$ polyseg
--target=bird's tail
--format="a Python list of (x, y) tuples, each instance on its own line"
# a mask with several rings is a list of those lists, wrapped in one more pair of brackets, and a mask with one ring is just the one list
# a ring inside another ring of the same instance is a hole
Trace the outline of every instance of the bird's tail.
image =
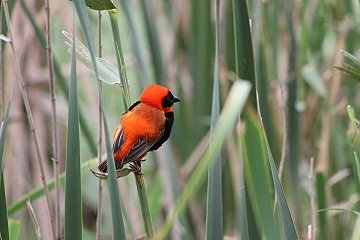
[[(98, 165), (98, 168), (101, 172), (106, 173), (108, 171), (107, 160), (104, 161)], [(116, 170), (122, 169), (123, 165), (121, 161), (115, 161), (115, 166)]]

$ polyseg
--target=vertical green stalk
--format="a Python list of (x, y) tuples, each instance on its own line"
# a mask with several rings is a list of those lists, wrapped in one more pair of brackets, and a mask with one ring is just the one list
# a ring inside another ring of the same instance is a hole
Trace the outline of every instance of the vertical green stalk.
[(4, 180), (3, 175), (2, 167), (1, 166), (0, 181), (0, 210), (2, 214), (1, 213), (0, 220), (0, 239), (3, 240), (8, 240), (9, 238), (9, 226), (8, 219), (7, 206), (6, 197)]
[(125, 64), (122, 49), (118, 24), (117, 17), (117, 11), (118, 10), (114, 9), (108, 11), (110, 19), (112, 30), (115, 48), (115, 52), (117, 59), (118, 66), (120, 78), (120, 83), (123, 90), (123, 95), (124, 105), (125, 109), (129, 109), (128, 108), (131, 104), (130, 96), (129, 85), (126, 73)]
[[(101, 234), (102, 212), (102, 182), (99, 178), (98, 181), (98, 200), (97, 207), (96, 228), (96, 238), (97, 240), (101, 240)], [(99, 111), (98, 118), (99, 122), (98, 139), (98, 164), (100, 164), (102, 160), (102, 107), (100, 101), (101, 97), (99, 93), (98, 96), (98, 105)], [(98, 55), (100, 59), (102, 55), (102, 47), (101, 28), (101, 18), (102, 16), (101, 11), (98, 11)], [(100, 81), (99, 83), (99, 92), (103, 91), (102, 90), (102, 85)]]
[[(208, 169), (207, 201), (206, 218), (206, 239), (210, 240), (214, 238), (214, 240), (223, 238), (223, 220), (222, 205), (221, 168), (221, 160), (220, 153), (216, 153), (215, 159), (213, 163), (209, 164)], [(213, 136), (219, 117), (220, 108), (219, 93), (219, 25), (219, 14), (220, 0), (216, 0), (216, 28), (215, 51), (215, 61), (214, 78), (213, 87), (212, 110), (211, 119), (210, 142), (210, 148), (213, 147)]]
[[(195, 93), (191, 102), (193, 106), (193, 116), (196, 116), (194, 124), (189, 125), (192, 132), (188, 133), (194, 136), (185, 140), (192, 146), (196, 145), (208, 130), (208, 118), (211, 114), (211, 101), (212, 95), (211, 80), (213, 77), (213, 66), (212, 68), (214, 53), (214, 36), (211, 15), (211, 11), (212, 1), (206, 0), (200, 1), (190, 1), (191, 4), (190, 9), (191, 13), (190, 24), (190, 38), (189, 44), (191, 53), (190, 60), (190, 69), (194, 84), (193, 89)], [(206, 123), (204, 123), (204, 119), (206, 119)]]
[[(246, 0), (232, 0), (233, 14), (234, 36), (235, 52), (236, 72), (237, 78), (248, 80), (256, 87), (257, 83), (255, 77), (255, 71), (253, 51), (252, 39), (250, 30), (248, 8)], [(244, 230), (240, 233), (243, 239), (251, 239), (259, 237), (258, 233), (259, 223), (255, 223), (255, 213), (256, 209), (251, 205), (249, 200), (252, 186), (249, 187), (249, 179), (248, 175), (245, 171), (247, 167), (246, 162), (247, 153), (246, 149), (240, 149), (242, 155), (239, 161), (242, 161), (239, 168), (242, 173), (243, 179), (238, 180), (245, 180), (239, 183), (247, 184), (242, 186), (246, 189), (240, 193), (239, 197), (238, 204), (244, 204), (244, 206), (238, 206), (238, 211), (246, 209), (246, 212), (238, 213), (238, 217), (239, 229)], [(255, 92), (256, 88), (252, 88), (249, 99), (250, 102), (255, 106), (256, 100), (256, 96)], [(247, 144), (242, 138), (239, 142), (243, 146)], [(260, 161), (258, 157), (254, 159)]]
[(0, 149), (0, 212), (3, 214), (0, 214), (0, 238), (3, 240), (8, 240), (9, 238), (9, 228), (8, 217), (7, 206), (5, 188), (4, 180), (3, 175), (3, 169), (2, 164), (6, 132), (8, 123), (8, 119), (12, 93), (10, 93), (10, 96), (8, 102), (4, 119), (1, 126)]
[(50, 7), (49, 0), (45, 0), (46, 28), (46, 53), (47, 63), (49, 74), (49, 88), (51, 100), (51, 117), (52, 139), (52, 150), (53, 158), (52, 156), (53, 163), (53, 167), (55, 182), (55, 207), (54, 211), (55, 223), (55, 227), (54, 232), (56, 239), (61, 239), (62, 232), (61, 229), (61, 221), (60, 198), (60, 183), (59, 179), (60, 171), (60, 166), (59, 162), (60, 160), (60, 156), (58, 150), (58, 137), (57, 124), (55, 88), (53, 60), (52, 45), (51, 31), (50, 12)]
[(296, 58), (297, 54), (296, 41), (295, 37), (294, 22), (292, 15), (293, 7), (293, 0), (288, 0), (290, 1), (286, 1), (286, 12), (287, 22), (286, 20), (290, 41), (289, 64), (288, 75), (293, 77), (289, 78), (288, 87), (288, 100), (287, 104), (288, 114), (287, 118), (288, 122), (287, 124), (288, 128), (289, 151), (290, 173), (291, 179), (292, 184), (291, 184), (294, 196), (295, 201), (297, 199), (298, 179), (299, 145), (300, 147), (299, 140), (300, 133), (299, 126), (299, 114), (296, 108), (297, 94), (297, 74), (295, 74), (297, 66), (297, 62)]
[(155, 78), (156, 82), (161, 83), (162, 83), (163, 78), (164, 74), (163, 67), (163, 60), (162, 62), (160, 43), (157, 31), (154, 20), (157, 19), (153, 17), (153, 10), (151, 1), (145, 0), (141, 0), (140, 2), (143, 10), (145, 23), (149, 41), (152, 60), (152, 62), (154, 65)]
[[(321, 173), (316, 173), (316, 177), (315, 188), (317, 199), (317, 208), (320, 209), (325, 209), (327, 208), (326, 199), (326, 195), (325, 191), (326, 187), (325, 178), (323, 174)], [(328, 223), (326, 215), (326, 211), (320, 211), (322, 212), (318, 212), (318, 239), (322, 240), (326, 240), (329, 239), (329, 232)]]
[(138, 192), (141, 209), (143, 220), (145, 231), (148, 239), (152, 238), (154, 234), (153, 225), (151, 217), (151, 214), (149, 206), (148, 200), (145, 183), (144, 175), (142, 174), (134, 173)]
[[(66, 163), (66, 171), (67, 175), (66, 177), (65, 200), (65, 239), (82, 239), (82, 199), (81, 186), (80, 163), (80, 149), (79, 126), (79, 115), (77, 93), (76, 63), (75, 51), (73, 51), (72, 56), (71, 75), (69, 93), (69, 102), (68, 125), (67, 140)], [(75, 32), (73, 35), (73, 49), (75, 49)], [(74, 13), (74, 24), (75, 22), (75, 11)], [(75, 26), (73, 28), (75, 31)]]
[(149, 84), (153, 82), (154, 82), (153, 78), (150, 73), (149, 69), (146, 65), (145, 60), (143, 54), (143, 50), (141, 44), (139, 40), (141, 39), (135, 25), (134, 13), (133, 15), (129, 6), (131, 2), (127, 0), (121, 0), (122, 6), (123, 9), (129, 26), (130, 32), (132, 39), (132, 43), (136, 58), (137, 65), (139, 66), (140, 71), (136, 71), (138, 75), (138, 77), (137, 81), (139, 86), (143, 89)]
[[(249, 23), (249, 17), (247, 9), (248, 9), (246, 0), (233, 0), (234, 28), (235, 41), (236, 61), (236, 70), (237, 76), (241, 79), (247, 80), (251, 82), (255, 87), (256, 85), (255, 71), (254, 62), (253, 49), (251, 33)], [(256, 100), (255, 89), (257, 88), (252, 88), (250, 97), (250, 101), (256, 106)]]

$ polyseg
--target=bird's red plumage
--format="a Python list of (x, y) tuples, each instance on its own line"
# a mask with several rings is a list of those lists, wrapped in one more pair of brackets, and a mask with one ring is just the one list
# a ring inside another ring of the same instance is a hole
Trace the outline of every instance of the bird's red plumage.
[[(171, 105), (174, 103), (180, 101), (180, 100), (172, 95), (167, 88), (154, 84), (153, 84), (145, 88), (140, 97), (140, 103), (136, 103), (128, 110), (122, 116), (120, 124), (115, 130), (113, 134), (113, 154), (117, 169), (122, 168), (123, 165), (129, 162), (138, 161), (142, 160), (151, 148), (156, 142), (159, 146), (159, 141), (163, 136), (166, 131), (168, 135), (160, 144), (167, 140), (169, 134), (170, 134), (173, 118), (172, 118), (170, 126), (166, 117), (169, 112), (173, 115)], [(107, 162), (105, 161), (99, 165), (99, 169), (105, 173), (107, 170)], [(171, 102), (164, 107), (164, 98), (166, 102), (168, 97)]]

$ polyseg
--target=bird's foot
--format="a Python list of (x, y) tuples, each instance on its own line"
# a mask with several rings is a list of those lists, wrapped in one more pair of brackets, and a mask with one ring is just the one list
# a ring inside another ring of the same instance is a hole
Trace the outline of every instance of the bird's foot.
[(130, 168), (134, 171), (134, 173), (141, 175), (143, 175), (142, 169), (141, 166), (141, 162), (146, 160), (142, 160), (140, 161), (136, 161), (130, 164)]

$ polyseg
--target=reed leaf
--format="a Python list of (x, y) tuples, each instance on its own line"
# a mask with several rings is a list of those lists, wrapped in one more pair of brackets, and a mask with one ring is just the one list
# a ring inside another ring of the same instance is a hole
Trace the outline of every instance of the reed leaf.
[[(215, 157), (213, 161), (208, 167), (207, 199), (206, 222), (206, 239), (219, 239), (223, 238), (223, 222), (222, 199), (222, 188), (221, 173), (222, 169), (221, 162), (220, 152), (218, 152)], [(211, 123), (210, 138), (210, 148), (213, 147), (213, 136), (217, 124), (219, 119), (220, 106), (219, 87), (219, 15), (220, 1), (218, 0), (216, 2), (216, 22), (215, 55), (213, 90), (212, 105)]]
[(285, 239), (299, 239), (294, 224), (284, 192), (283, 188), (280, 181), (276, 168), (276, 167), (270, 147), (266, 135), (264, 127), (263, 128), (263, 133), (264, 135), (266, 148), (270, 166), (273, 182), (275, 189), (276, 196), (277, 196), (280, 214), (282, 220), (283, 228), (285, 235)]
[[(79, 116), (77, 92), (76, 62), (75, 52), (72, 53), (71, 76), (70, 80), (69, 97), (68, 129), (67, 136), (66, 167), (66, 172), (67, 174), (65, 188), (65, 214), (64, 237), (66, 239), (82, 239), (82, 195), (81, 188), (80, 165), (80, 148), (79, 125)], [(73, 49), (75, 49), (75, 36), (73, 36)]]
[[(16, 240), (20, 239), (19, 236), (20, 236), (20, 232), (21, 222), (17, 220), (11, 219), (9, 219), (9, 232), (10, 240)], [(1, 234), (0, 236), (1, 238)]]
[[(105, 83), (112, 85), (116, 84), (120, 84), (120, 77), (118, 68), (111, 63), (106, 60), (102, 58), (96, 57), (96, 64), (98, 69), (99, 79), (103, 81)], [(88, 49), (78, 40), (75, 38), (77, 48), (75, 49), (76, 53), (76, 59), (77, 59), (85, 65), (91, 72), (95, 73), (93, 64), (92, 63), (90, 53)], [(73, 37), (73, 35), (72, 34), (65, 31), (62, 31), (63, 35), (71, 41), (72, 41)], [(73, 50), (72, 45), (67, 42), (65, 42), (65, 44), (68, 48), (68, 53), (70, 53), (71, 54)]]
[(116, 9), (116, 8), (112, 2), (113, 1), (107, 0), (85, 0), (85, 3), (90, 9), (102, 11), (100, 10), (111, 10)]
[(12, 89), (8, 100), (8, 101), (5, 114), (4, 119), (1, 125), (0, 146), (0, 212), (2, 213), (0, 216), (0, 235), (3, 240), (5, 240), (9, 239), (10, 235), (9, 234), (9, 226), (7, 205), (5, 187), (3, 172), (3, 157), (5, 142), (6, 134), (9, 118), (9, 111), (11, 106), (12, 94)]
[(273, 215), (273, 200), (271, 199), (272, 189), (271, 179), (269, 173), (269, 166), (267, 160), (268, 156), (267, 155), (266, 148), (262, 131), (261, 125), (254, 112), (249, 109), (244, 116), (244, 123), (246, 127), (241, 143), (242, 143), (245, 179), (246, 189), (249, 195), (249, 201), (255, 217), (256, 224), (261, 234), (265, 235), (267, 239), (279, 239), (279, 232), (277, 229), (277, 224), (276, 219)]

